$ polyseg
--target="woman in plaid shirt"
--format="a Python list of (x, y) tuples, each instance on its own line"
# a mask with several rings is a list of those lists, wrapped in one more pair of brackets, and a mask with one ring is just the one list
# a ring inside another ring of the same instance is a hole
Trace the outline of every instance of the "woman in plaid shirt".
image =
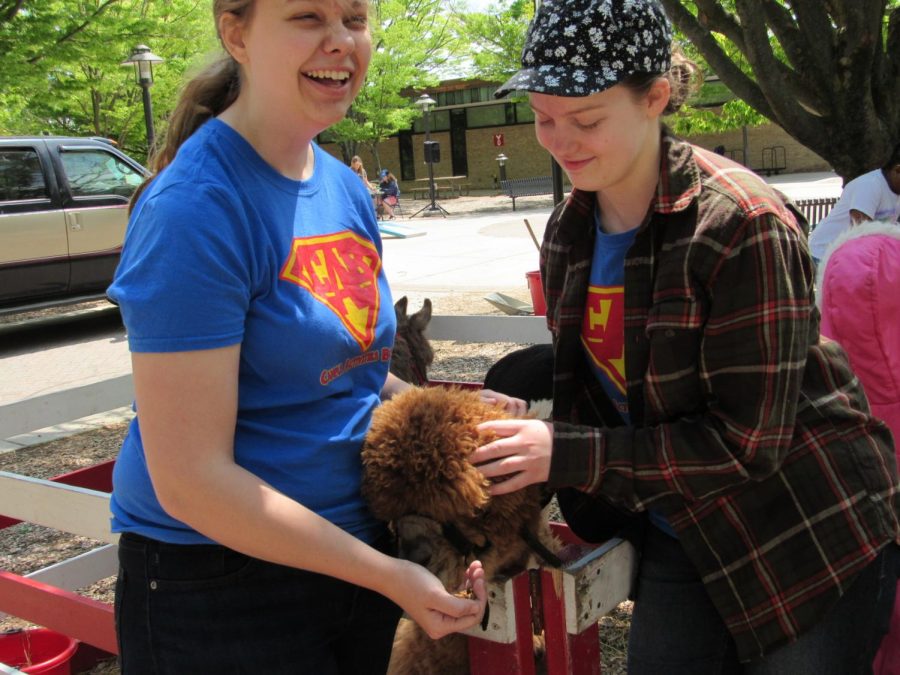
[(820, 339), (804, 220), (782, 197), (746, 168), (673, 137), (661, 124), (692, 77), (693, 65), (680, 59), (672, 66), (670, 25), (656, 0), (551, 0), (542, 4), (529, 30), (519, 72), (497, 92), (528, 91), (539, 141), (565, 169), (575, 189), (549, 219), (541, 252), (541, 267), (555, 358), (553, 423), (523, 420), (487, 423), (499, 438), (474, 452), (473, 459), (488, 478), (508, 477), (491, 488), (498, 495), (541, 481), (556, 489), (564, 515), (577, 534), (591, 539), (608, 536), (625, 524), (641, 551), (629, 648), (629, 673), (867, 673), (891, 612), (898, 565), (897, 471), (890, 431), (874, 417), (839, 345)]

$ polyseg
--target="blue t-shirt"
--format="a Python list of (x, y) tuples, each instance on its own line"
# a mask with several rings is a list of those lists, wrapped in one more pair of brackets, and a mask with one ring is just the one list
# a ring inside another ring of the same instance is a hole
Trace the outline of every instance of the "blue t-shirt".
[[(233, 129), (214, 118), (198, 130), (179, 150), (175, 160), (150, 185), (139, 200), (129, 222), (120, 265), (108, 294), (120, 306), (132, 352), (173, 352), (241, 345), (234, 452), (236, 462), (289, 496), (354, 535), (369, 542), (380, 528), (360, 497), (362, 443), (387, 374), (396, 325), (391, 296), (381, 264), (381, 243), (368, 192), (353, 172), (314, 145), (315, 168), (309, 181), (293, 181), (277, 172)], [(206, 543), (210, 540), (164, 512), (154, 494), (144, 457), (138, 409), (115, 466), (111, 507), (113, 532), (134, 532), (172, 543)]]
[[(623, 232), (609, 234), (603, 231), (599, 210), (595, 210), (594, 215), (596, 235), (587, 297), (582, 327), (582, 343), (594, 373), (626, 424), (630, 424), (626, 386), (624, 328), (625, 297), (624, 292), (624, 263), (627, 252), (635, 238), (637, 228)], [(671, 536), (676, 537), (676, 533), (662, 513), (651, 509), (647, 512), (650, 520), (657, 527)]]

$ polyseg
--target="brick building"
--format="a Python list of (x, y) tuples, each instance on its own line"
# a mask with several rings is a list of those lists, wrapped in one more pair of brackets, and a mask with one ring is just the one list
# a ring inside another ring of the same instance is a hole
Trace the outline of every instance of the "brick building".
[[(550, 156), (536, 141), (533, 126), (534, 117), (526, 101), (494, 100), (492, 95), (497, 85), (480, 80), (448, 80), (429, 93), (437, 102), (430, 114), (430, 138), (440, 143), (440, 161), (434, 164), (434, 176), (465, 176), (469, 189), (490, 189), (496, 187), (500, 172), (497, 158), (501, 153), (507, 157), (505, 169), (508, 179), (550, 175)], [(708, 149), (724, 146), (726, 154), (756, 170), (778, 170), (785, 173), (831, 170), (827, 162), (791, 137), (774, 123), (760, 126), (688, 137), (690, 141)], [(390, 169), (397, 177), (403, 192), (409, 194), (414, 188), (426, 185), (428, 173), (424, 158), (424, 120), (418, 119), (412, 129), (402, 131), (380, 144), (378, 151), (382, 166)], [(361, 148), (360, 155), (371, 176), (375, 176), (378, 168), (372, 154)], [(323, 148), (340, 159), (340, 148), (328, 139), (327, 131), (319, 140)]]

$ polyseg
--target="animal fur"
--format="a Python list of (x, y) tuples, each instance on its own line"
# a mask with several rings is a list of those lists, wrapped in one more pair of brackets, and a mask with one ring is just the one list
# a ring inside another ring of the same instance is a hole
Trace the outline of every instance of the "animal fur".
[[(452, 591), (462, 585), (468, 564), (476, 558), (482, 561), (488, 581), (497, 581), (539, 564), (538, 558), (520, 534), (524, 526), (550, 551), (559, 551), (561, 545), (552, 534), (542, 509), (542, 489), (537, 485), (492, 499), (488, 491), (490, 483), (467, 458), (476, 448), (493, 440), (494, 435), (476, 430), (479, 422), (510, 417), (501, 408), (482, 403), (478, 392), (436, 387), (409, 390), (385, 403), (375, 413), (363, 450), (363, 493), (376, 517), (390, 522), (399, 538), (401, 556), (426, 566)], [(420, 675), (469, 673), (466, 637), (455, 634), (434, 642), (414, 623), (405, 619), (397, 630), (389, 673), (393, 675)], [(445, 525), (452, 525), (476, 549), (469, 553), (462, 552), (446, 537)]]
[(432, 315), (432, 305), (430, 299), (425, 298), (422, 308), (411, 315), (407, 314), (408, 299), (404, 295), (394, 305), (397, 322), (397, 331), (389, 371), (404, 381), (419, 385), (427, 383), (427, 372), (434, 359), (434, 352), (425, 334), (426, 329)]

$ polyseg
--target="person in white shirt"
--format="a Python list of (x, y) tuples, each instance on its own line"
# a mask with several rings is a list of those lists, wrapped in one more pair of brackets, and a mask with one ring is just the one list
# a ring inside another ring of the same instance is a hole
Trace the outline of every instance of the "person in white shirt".
[(887, 162), (883, 167), (864, 174), (847, 183), (839, 200), (830, 212), (813, 230), (809, 239), (809, 245), (812, 256), (817, 261), (823, 258), (828, 246), (845, 230), (866, 221), (877, 220), (896, 222), (900, 219), (900, 142), (894, 148)]

